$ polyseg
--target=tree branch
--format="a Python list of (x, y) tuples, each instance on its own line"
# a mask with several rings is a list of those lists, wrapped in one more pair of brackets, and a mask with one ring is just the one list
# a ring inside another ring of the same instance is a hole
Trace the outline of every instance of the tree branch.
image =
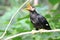
[(54, 30), (40, 30), (32, 32), (33, 31), (27, 32), (25, 32), (14, 35), (6, 38), (5, 40), (8, 40), (16, 37), (19, 36), (27, 34), (31, 34), (41, 32), (60, 32), (60, 29), (56, 29)]
[(21, 11), (21, 8), (25, 5), (27, 5), (25, 4), (29, 2), (33, 0), (27, 0), (27, 1), (23, 3), (15, 13), (14, 15), (13, 13), (13, 15), (10, 20), (10, 21), (7, 26), (4, 32), (0, 38), (1, 39), (4, 37), (11, 23), (13, 19), (19, 11), (20, 9)]

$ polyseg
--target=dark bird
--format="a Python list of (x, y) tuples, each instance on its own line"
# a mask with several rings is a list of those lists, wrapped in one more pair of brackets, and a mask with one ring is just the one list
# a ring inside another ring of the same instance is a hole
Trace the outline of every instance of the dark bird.
[(47, 22), (46, 18), (36, 12), (35, 8), (33, 7), (29, 4), (28, 4), (26, 9), (30, 12), (30, 19), (32, 23), (36, 29), (37, 30), (42, 29), (51, 30), (51, 29), (48, 22)]

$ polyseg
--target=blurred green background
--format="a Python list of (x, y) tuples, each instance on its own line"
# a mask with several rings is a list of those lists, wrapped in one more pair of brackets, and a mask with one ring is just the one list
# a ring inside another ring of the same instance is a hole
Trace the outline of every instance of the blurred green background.
[[(49, 23), (52, 29), (60, 29), (60, 0), (39, 0), (38, 1), (37, 4), (38, 5), (35, 5), (34, 1), (37, 1), (37, 0), (33, 0), (31, 3), (31, 4), (36, 6), (33, 7), (35, 7), (36, 11), (45, 17)], [(29, 12), (23, 8), (25, 8), (24, 6), (17, 14), (12, 21), (11, 25), (10, 25), (4, 38), (5, 38), (12, 35), (19, 33), (30, 31), (34, 29), (34, 28), (31, 22), (30, 23)], [(14, 14), (17, 10), (26, 0), (0, 0), (0, 37), (4, 31), (12, 16), (13, 14), (14, 16)], [(49, 33), (37, 33), (33, 35), (34, 34), (21, 35), (23, 36), (16, 37), (12, 39), (9, 40), (60, 40), (60, 32), (51, 32)]]

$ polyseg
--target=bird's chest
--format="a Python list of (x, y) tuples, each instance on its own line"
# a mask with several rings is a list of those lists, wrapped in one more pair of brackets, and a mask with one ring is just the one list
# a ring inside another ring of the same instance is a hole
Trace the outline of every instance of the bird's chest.
[(38, 23), (38, 18), (36, 14), (34, 14), (30, 15), (30, 17), (31, 21), (35, 24)]

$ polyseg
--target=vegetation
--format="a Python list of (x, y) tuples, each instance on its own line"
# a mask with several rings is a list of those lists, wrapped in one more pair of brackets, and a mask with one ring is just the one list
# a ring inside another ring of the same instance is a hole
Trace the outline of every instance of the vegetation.
[[(34, 6), (36, 9), (36, 11), (45, 17), (46, 17), (46, 18), (48, 21), (52, 29), (60, 29), (60, 0), (38, 0), (41, 1), (37, 4), (39, 5)], [(30, 21), (29, 16), (29, 12), (23, 8), (27, 7), (25, 5), (17, 14), (12, 21), (12, 22), (9, 27), (5, 36), (4, 35), (4, 39), (9, 36), (19, 33), (25, 32), (32, 31), (34, 28)], [(10, 20), (12, 15), (14, 15), (14, 13), (18, 10), (16, 9), (20, 9), (18, 8), (27, 0), (0, 0), (0, 37), (4, 31)], [(37, 33), (33, 35), (34, 34), (28, 34), (17, 37), (16, 37), (10, 40), (60, 40), (60, 32), (48, 32), (50, 33), (46, 32), (48, 33)], [(34, 4), (32, 0), (32, 4), (33, 3), (32, 5)]]

